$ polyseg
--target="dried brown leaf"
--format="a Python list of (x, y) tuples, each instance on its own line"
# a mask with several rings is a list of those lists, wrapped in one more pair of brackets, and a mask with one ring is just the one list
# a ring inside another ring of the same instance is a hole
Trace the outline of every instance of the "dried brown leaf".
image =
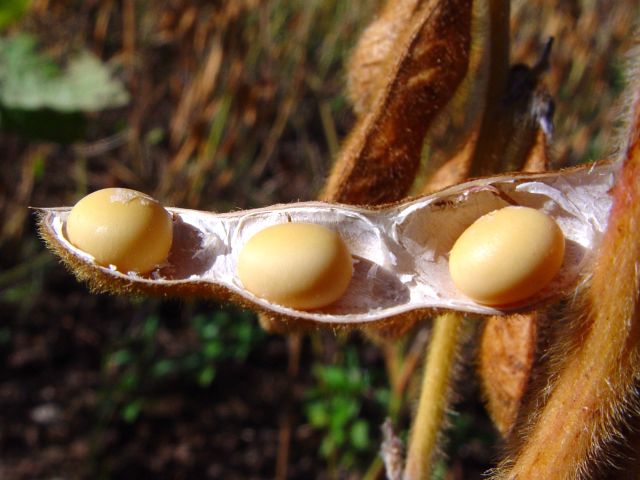
[(376, 97), (383, 92), (395, 59), (390, 57), (391, 52), (397, 52), (397, 41), (413, 16), (420, 3), (426, 2), (418, 0), (389, 0), (384, 6), (377, 19), (366, 28), (352, 53), (348, 63), (346, 92), (355, 112), (359, 115), (369, 112), (375, 103)]
[(394, 54), (398, 59), (383, 93), (376, 101), (372, 112), (361, 119), (350, 136), (337, 160), (321, 198), (340, 202), (360, 204), (377, 204), (399, 200), (407, 194), (418, 170), (423, 142), (429, 124), (452, 96), (467, 71), (470, 40), (471, 2), (467, 0), (444, 0), (437, 2), (429, 2), (421, 6), (398, 41), (399, 48)]
[(509, 434), (515, 423), (521, 403), (527, 388), (536, 352), (537, 327), (539, 312), (530, 314), (517, 314), (505, 317), (493, 316), (487, 319), (480, 341), (478, 360), (478, 370), (486, 400), (488, 411), (499, 432), (506, 438)]

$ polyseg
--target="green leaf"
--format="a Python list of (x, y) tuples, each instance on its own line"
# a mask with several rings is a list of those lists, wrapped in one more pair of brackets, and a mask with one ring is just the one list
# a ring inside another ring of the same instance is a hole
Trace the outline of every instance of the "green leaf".
[(358, 400), (354, 398), (344, 397), (334, 397), (330, 400), (331, 418), (331, 430), (342, 430), (352, 419), (357, 417), (360, 408)]
[(223, 350), (222, 344), (217, 341), (210, 341), (205, 344), (203, 350), (203, 354), (205, 358), (210, 359), (216, 359), (220, 357)]
[(317, 375), (325, 385), (328, 392), (337, 392), (344, 391), (348, 381), (346, 372), (343, 367), (330, 365), (328, 366), (320, 366), (317, 371)]
[(350, 433), (350, 437), (351, 443), (356, 449), (361, 450), (365, 450), (369, 445), (369, 425), (365, 420), (359, 419), (352, 425)]
[(216, 374), (216, 369), (212, 366), (207, 366), (199, 372), (198, 377), (198, 382), (201, 387), (208, 387), (212, 383), (214, 379)]
[(320, 402), (315, 402), (307, 405), (306, 412), (307, 417), (311, 425), (316, 428), (320, 428), (324, 427), (329, 424), (329, 413), (326, 408), (324, 404)]
[(344, 445), (347, 438), (347, 431), (343, 429), (331, 429), (330, 435), (329, 436), (332, 440), (335, 445), (338, 446), (342, 446)]
[(159, 318), (155, 315), (151, 315), (146, 318), (143, 326), (142, 331), (143, 338), (148, 341), (154, 338), (157, 331), (159, 327)]
[(321, 456), (327, 458), (331, 456), (335, 450), (336, 450), (337, 446), (334, 440), (331, 436), (325, 436), (322, 441), (319, 449)]
[(1, 30), (18, 20), (25, 14), (30, 4), (30, 0), (3, 0), (0, 4), (0, 30)]
[(214, 339), (218, 337), (219, 335), (219, 330), (220, 330), (219, 326), (213, 323), (209, 323), (204, 325), (201, 331), (201, 334), (202, 338), (207, 339)]
[(134, 391), (138, 388), (139, 382), (139, 376), (135, 371), (131, 370), (125, 373), (120, 377), (120, 381), (118, 386), (120, 390), (130, 392)]
[(0, 39), (0, 104), (9, 109), (26, 110), (34, 110), (49, 109), (60, 112), (90, 112), (119, 107), (128, 103), (129, 97), (121, 83), (113, 77), (110, 69), (91, 53), (84, 51), (78, 53), (69, 60), (66, 69), (62, 70), (48, 57), (37, 53), (35, 38), (25, 34), (21, 34), (9, 39)]
[(135, 422), (139, 416), (142, 409), (143, 403), (141, 399), (136, 399), (125, 406), (121, 413), (122, 417), (126, 422), (131, 423)]
[(170, 359), (161, 359), (154, 364), (152, 368), (152, 373), (154, 377), (159, 378), (164, 377), (172, 373), (175, 369), (175, 362)]
[(108, 362), (111, 366), (116, 367), (120, 367), (130, 363), (133, 361), (133, 354), (129, 350), (125, 349), (121, 349), (116, 351), (109, 355)]

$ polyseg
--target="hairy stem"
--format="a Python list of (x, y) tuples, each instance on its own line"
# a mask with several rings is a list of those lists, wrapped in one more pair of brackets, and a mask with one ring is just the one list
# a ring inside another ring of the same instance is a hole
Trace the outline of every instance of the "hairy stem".
[(444, 418), (449, 396), (452, 369), (455, 364), (459, 343), (459, 339), (464, 317), (456, 313), (446, 313), (434, 318), (433, 336), (426, 356), (420, 397), (417, 411), (413, 421), (408, 450), (406, 468), (404, 474), (405, 480), (417, 480), (430, 478), (432, 460), (437, 447), (437, 439)]

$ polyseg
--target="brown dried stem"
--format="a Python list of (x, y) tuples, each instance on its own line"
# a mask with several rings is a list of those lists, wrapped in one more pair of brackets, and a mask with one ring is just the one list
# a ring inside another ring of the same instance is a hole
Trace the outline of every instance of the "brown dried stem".
[(500, 169), (488, 164), (486, 149), (498, 132), (496, 122), (500, 115), (499, 110), (508, 82), (510, 41), (509, 28), (510, 2), (503, 0), (491, 0), (489, 4), (490, 14), (490, 39), (489, 54), (491, 66), (488, 83), (489, 87), (486, 93), (486, 104), (474, 156), (471, 167), (471, 175), (478, 176), (483, 171), (495, 171)]
[[(540, 145), (539, 133), (541, 129), (547, 138), (551, 133), (551, 118), (553, 114), (553, 102), (544, 89), (537, 89), (539, 78), (547, 67), (553, 39), (548, 41), (540, 53), (537, 63), (531, 67), (521, 64), (514, 65), (510, 68), (506, 67), (503, 59), (508, 59), (508, 51), (496, 46), (492, 37), (491, 54), (501, 56), (497, 58), (492, 57), (492, 66), (485, 112), (471, 167), (471, 176), (480, 176), (500, 172), (523, 170), (526, 161), (534, 155), (541, 156), (547, 152), (535, 151)], [(492, 33), (496, 27), (492, 23)], [(492, 15), (493, 22), (497, 15)], [(502, 33), (508, 37), (508, 32)]]
[(489, 73), (492, 68), (490, 46), (492, 34), (490, 28), (491, 13), (486, 2), (474, 2), (473, 7), (471, 27), (471, 42), (468, 71), (452, 99), (434, 121), (428, 131), (422, 155), (423, 159), (417, 176), (411, 190), (412, 194), (425, 194), (434, 192), (465, 180), (469, 175), (480, 128), (486, 105), (487, 93), (490, 88)]

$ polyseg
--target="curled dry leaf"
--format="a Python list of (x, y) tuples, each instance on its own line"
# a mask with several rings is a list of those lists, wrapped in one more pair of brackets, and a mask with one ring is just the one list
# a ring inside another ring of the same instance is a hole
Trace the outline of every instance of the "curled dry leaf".
[(445, 0), (421, 3), (394, 46), (395, 63), (389, 70), (389, 79), (380, 95), (376, 97), (371, 113), (362, 117), (347, 140), (336, 161), (321, 198), (341, 202), (360, 204), (379, 204), (396, 201), (406, 196), (418, 171), (424, 137), (431, 122), (452, 97), (467, 71), (470, 42), (470, 30), (472, 2), (468, 0)]
[(426, 135), (420, 168), (411, 189), (412, 194), (428, 194), (461, 182), (468, 179), (489, 92), (494, 86), (489, 85), (490, 72), (497, 60), (490, 54), (491, 40), (495, 41), (490, 33), (491, 11), (496, 5), (490, 7), (482, 2), (473, 2), (471, 29), (471, 41), (467, 74), (458, 87), (453, 97), (433, 121)]
[(378, 17), (364, 31), (350, 57), (347, 69), (347, 95), (352, 104), (354, 110), (359, 116), (369, 111), (375, 102), (375, 97), (383, 91), (394, 59), (390, 59), (390, 53), (396, 51), (396, 42), (414, 14), (419, 4), (419, 0), (392, 0), (386, 2)]
[[(49, 245), (81, 279), (86, 280), (97, 290), (164, 294), (177, 296), (200, 295), (238, 302), (276, 317), (301, 319), (343, 326), (354, 326), (367, 322), (409, 319), (437, 308), (485, 314), (500, 314), (503, 310), (477, 304), (457, 291), (449, 277), (447, 255), (458, 236), (481, 215), (510, 204), (516, 204), (541, 209), (554, 218), (563, 231), (567, 244), (564, 266), (552, 283), (533, 297), (509, 309), (526, 308), (551, 299), (573, 287), (605, 227), (610, 201), (608, 192), (614, 181), (611, 164), (603, 164), (558, 173), (502, 176), (477, 180), (449, 188), (436, 194), (377, 209), (315, 202), (293, 204), (222, 214), (170, 208), (174, 221), (174, 242), (167, 264), (145, 276), (123, 272), (96, 264), (91, 256), (75, 248), (66, 238), (65, 223), (70, 207), (41, 210), (40, 230)], [(313, 222), (338, 231), (348, 246), (354, 260), (354, 276), (344, 296), (332, 305), (314, 311), (300, 311), (276, 305), (249, 293), (238, 279), (236, 269), (239, 252), (250, 237), (266, 227), (287, 222)]]

